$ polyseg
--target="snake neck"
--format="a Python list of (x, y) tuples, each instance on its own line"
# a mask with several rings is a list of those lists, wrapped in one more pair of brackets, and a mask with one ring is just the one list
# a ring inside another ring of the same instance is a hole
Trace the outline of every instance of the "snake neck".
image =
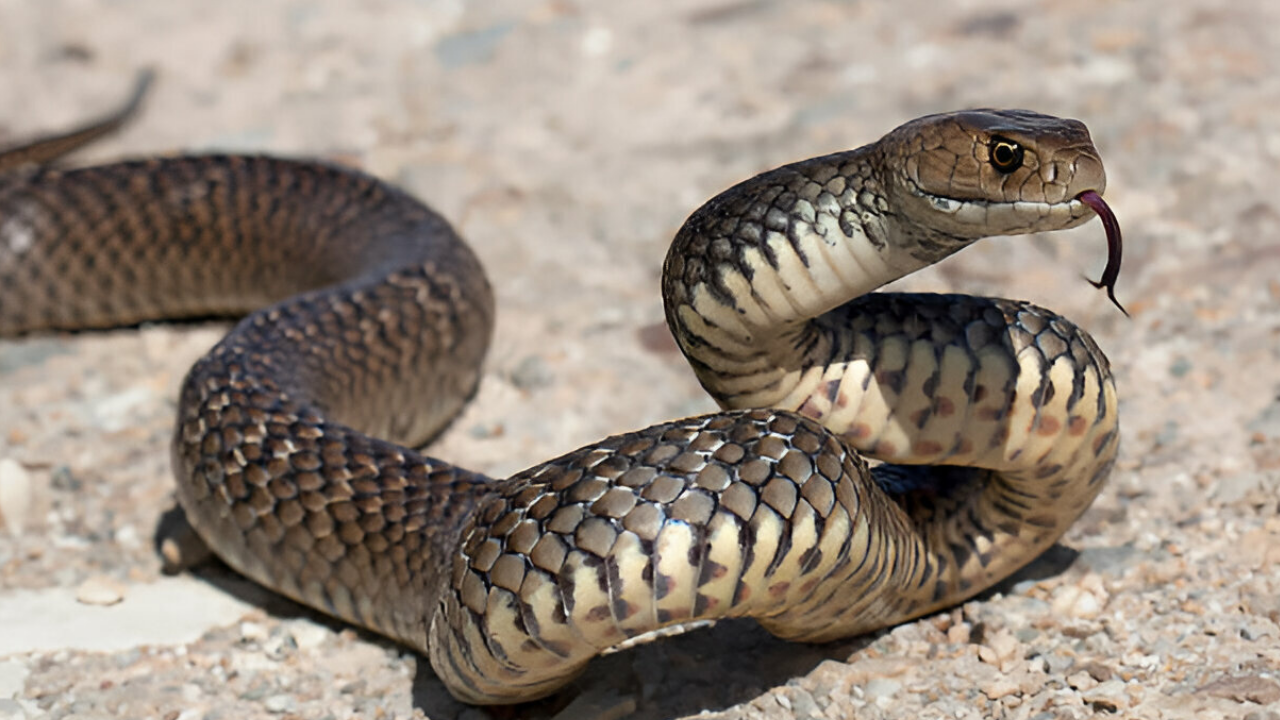
[(673, 242), (664, 264), (663, 287), (668, 324), (705, 389), (725, 408), (776, 407), (797, 410), (809, 393), (804, 378), (815, 366), (815, 357), (842, 332), (832, 313), (856, 298), (946, 257), (973, 241), (902, 221), (891, 209), (880, 169), (882, 162), (873, 145), (788, 165), (763, 174), (709, 201), (689, 218)]

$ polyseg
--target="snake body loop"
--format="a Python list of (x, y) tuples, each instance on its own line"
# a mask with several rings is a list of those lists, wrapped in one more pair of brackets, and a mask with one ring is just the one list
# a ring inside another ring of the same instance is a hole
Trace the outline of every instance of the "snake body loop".
[[(180, 502), (200, 535), (237, 571), (290, 597), (420, 649), (456, 697), (474, 703), (515, 703), (554, 692), (600, 653), (726, 617), (753, 617), (780, 638), (821, 642), (897, 623), (967, 599), (1028, 562), (1060, 536), (1098, 494), (1119, 446), (1116, 396), (1107, 361), (1087, 334), (1052, 312), (1022, 302), (964, 296), (867, 293), (985, 237), (1072, 227), (1093, 216), (1079, 194), (1104, 190), (1103, 168), (1082, 124), (1026, 112), (969, 111), (914, 120), (869, 146), (782, 167), (731, 188), (695, 212), (676, 236), (664, 265), (663, 292), (669, 326), (701, 382), (725, 410), (609, 438), (500, 481), (409, 451), (438, 432), (474, 391), (492, 327), (492, 293), (477, 259), (444, 221), (412, 198), (362, 174), (317, 163), (221, 156), (143, 161), (70, 171), (19, 169), (0, 176), (0, 334), (114, 326), (171, 317), (248, 314), (192, 371), (184, 383), (173, 450)], [(869, 471), (864, 456), (888, 463)]]

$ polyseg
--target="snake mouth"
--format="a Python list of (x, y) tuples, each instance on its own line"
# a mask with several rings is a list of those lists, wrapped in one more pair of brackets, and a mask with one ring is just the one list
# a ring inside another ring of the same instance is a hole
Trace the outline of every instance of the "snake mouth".
[(1104, 226), (1108, 243), (1108, 260), (1101, 277), (1098, 281), (1088, 280), (1096, 288), (1105, 288), (1109, 298), (1127, 318), (1128, 313), (1115, 296), (1115, 286), (1121, 267), (1123, 246), (1120, 226), (1114, 214), (1098, 192), (1090, 189), (1077, 195), (1076, 199), (1085, 204), (1098, 215)]

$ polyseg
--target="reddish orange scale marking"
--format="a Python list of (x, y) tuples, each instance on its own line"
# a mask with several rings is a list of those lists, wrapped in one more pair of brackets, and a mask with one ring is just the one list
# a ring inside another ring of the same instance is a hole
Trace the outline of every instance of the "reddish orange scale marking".
[(1057, 418), (1051, 417), (1042, 417), (1036, 430), (1037, 433), (1042, 436), (1052, 436), (1057, 434), (1061, 429), (1061, 423)]
[(871, 427), (865, 423), (857, 423), (851, 428), (847, 434), (852, 439), (864, 439), (870, 437), (872, 433)]
[(920, 440), (915, 443), (912, 449), (913, 453), (923, 455), (932, 455), (941, 453), (943, 448), (940, 443), (930, 440)]
[(940, 417), (948, 417), (954, 414), (956, 409), (956, 404), (949, 398), (940, 396), (935, 398), (934, 407), (934, 412)]
[(1089, 424), (1083, 416), (1075, 416), (1069, 419), (1068, 428), (1069, 434), (1074, 437), (1079, 437), (1087, 431)]

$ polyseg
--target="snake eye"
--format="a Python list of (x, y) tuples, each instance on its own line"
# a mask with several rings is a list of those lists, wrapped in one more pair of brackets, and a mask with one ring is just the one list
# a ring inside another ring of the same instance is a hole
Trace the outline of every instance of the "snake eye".
[(992, 138), (989, 148), (989, 160), (992, 166), (1001, 173), (1010, 173), (1019, 168), (1023, 163), (1025, 152), (1024, 148), (1018, 143), (1002, 137), (997, 136)]

